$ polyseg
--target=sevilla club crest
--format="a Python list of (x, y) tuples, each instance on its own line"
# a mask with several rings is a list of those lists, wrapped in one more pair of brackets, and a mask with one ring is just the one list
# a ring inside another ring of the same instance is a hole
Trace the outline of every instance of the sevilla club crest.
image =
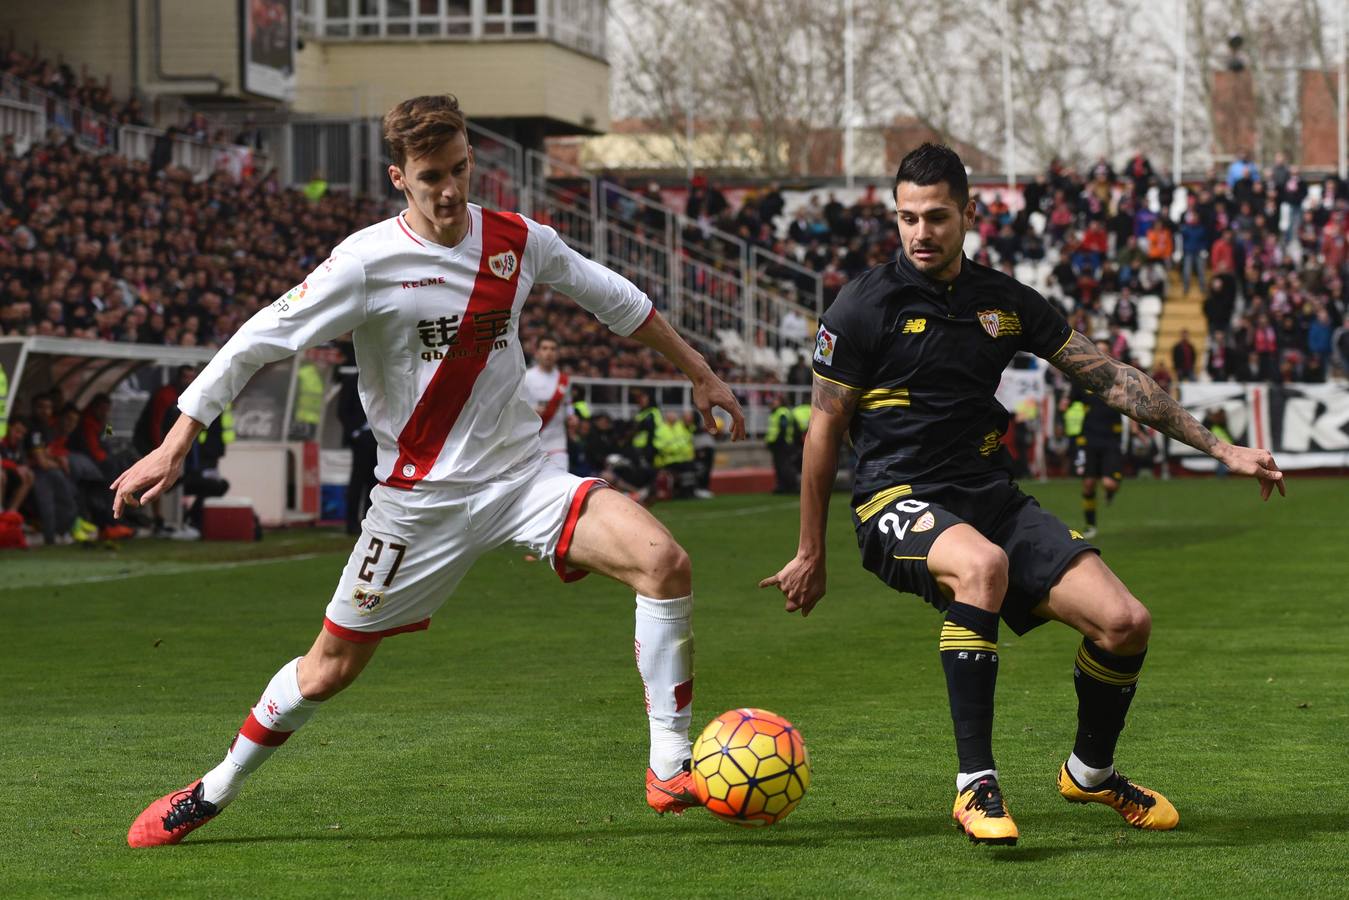
[(515, 274), (518, 268), (518, 258), (514, 250), (507, 250), (490, 257), (488, 261), (490, 271), (498, 277), (504, 280), (510, 280)]
[(988, 311), (979, 313), (978, 317), (984, 329), (991, 337), (995, 338), (999, 337), (1000, 317), (999, 311)]

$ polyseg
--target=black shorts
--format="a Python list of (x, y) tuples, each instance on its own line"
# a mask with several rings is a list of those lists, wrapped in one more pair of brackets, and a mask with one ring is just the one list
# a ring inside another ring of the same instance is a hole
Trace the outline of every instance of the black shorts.
[(1000, 617), (1019, 635), (1047, 621), (1031, 612), (1046, 596), (1073, 559), (1083, 552), (1100, 552), (1008, 479), (967, 485), (938, 484), (899, 486), (874, 494), (854, 511), (854, 522), (864, 566), (894, 590), (916, 594), (943, 612), (951, 603), (927, 567), (927, 556), (937, 536), (953, 525), (967, 523), (1006, 553), (1009, 563), (1009, 586)]
[(1107, 442), (1099, 444), (1091, 443), (1077, 447), (1074, 462), (1074, 470), (1077, 477), (1090, 477), (1095, 478), (1108, 477), (1118, 481), (1122, 479), (1122, 455), (1117, 442)]

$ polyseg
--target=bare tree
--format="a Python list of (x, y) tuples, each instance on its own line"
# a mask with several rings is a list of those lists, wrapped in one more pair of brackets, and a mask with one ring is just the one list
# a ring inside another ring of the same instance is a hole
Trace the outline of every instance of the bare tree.
[[(1173, 148), (1174, 75), (1179, 51), (1178, 15), (1188, 18), (1187, 67), (1183, 113), (1186, 157), (1211, 149), (1214, 126), (1213, 77), (1229, 63), (1228, 38), (1240, 32), (1255, 95), (1255, 125), (1262, 153), (1296, 152), (1299, 135), (1299, 68), (1309, 63), (1330, 68), (1320, 0), (1008, 0), (1009, 22), (1003, 22), (1000, 3), (974, 0), (855, 0), (857, 101), (860, 120), (875, 126), (909, 114), (943, 138), (990, 149), (1002, 144), (1003, 121), (1001, 56), (1004, 44), (1010, 49), (1019, 170), (1037, 169), (1056, 157), (1080, 164), (1099, 154), (1116, 160), (1135, 149), (1165, 160)], [(769, 174), (802, 171), (815, 131), (844, 125), (842, 0), (619, 0), (616, 18), (629, 39), (616, 101), (622, 111), (644, 117), (682, 148), (685, 117), (691, 103), (702, 136), (726, 159), (754, 154), (753, 166)]]
[[(800, 172), (816, 150), (817, 131), (843, 128), (846, 107), (844, 68), (845, 23), (840, 5), (809, 0), (704, 0), (700, 3), (644, 0), (615, 9), (614, 18), (621, 36), (616, 66), (625, 72), (614, 97), (620, 114), (645, 119), (688, 158), (693, 155), (685, 134), (688, 115), (694, 116), (699, 134), (698, 145), (722, 159), (738, 159), (767, 175)], [(883, 95), (879, 83), (888, 76), (888, 37), (896, 26), (896, 6), (889, 0), (856, 0), (855, 59), (856, 92), (859, 118), (876, 115), (871, 103)]]

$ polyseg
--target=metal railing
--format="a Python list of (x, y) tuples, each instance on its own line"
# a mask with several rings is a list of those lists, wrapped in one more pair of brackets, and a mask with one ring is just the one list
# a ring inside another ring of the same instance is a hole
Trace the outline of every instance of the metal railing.
[(717, 341), (734, 359), (767, 368), (783, 370), (794, 355), (809, 348), (815, 322), (823, 310), (823, 284), (818, 273), (731, 234), (695, 222), (660, 203), (536, 151), (527, 151), (523, 211), (542, 223), (552, 225), (573, 248), (624, 275), (650, 295), (659, 310), (684, 332)]
[[(95, 152), (115, 152), (131, 160), (148, 161), (152, 159), (156, 143), (167, 135), (170, 140), (169, 164), (184, 168), (200, 181), (222, 170), (237, 179), (266, 164), (266, 158), (250, 148), (232, 144), (200, 141), (154, 128), (119, 124), (114, 120), (6, 73), (0, 73), (0, 98), (9, 112), (0, 115), (0, 135), (11, 135), (31, 141), (45, 138), (47, 128), (56, 128), (72, 136), (82, 148)], [(34, 123), (33, 110), (42, 113), (42, 131), (35, 137), (31, 136)]]
[[(603, 413), (617, 419), (631, 420), (639, 409), (632, 393), (639, 389), (647, 393), (659, 408), (683, 413), (694, 410), (691, 393), (692, 386), (687, 380), (621, 379), (577, 376), (570, 380), (588, 405), (592, 416)], [(790, 406), (809, 402), (812, 387), (771, 383), (730, 383), (729, 387), (740, 403), (746, 419), (746, 432), (751, 437), (761, 437), (767, 430), (769, 418), (780, 397)], [(716, 411), (716, 415), (724, 418), (724, 413)]]
[(14, 100), (0, 98), (0, 136), (14, 137), (15, 153), (19, 155), (25, 154), (31, 145), (42, 140), (46, 133), (46, 115), (43, 107)]

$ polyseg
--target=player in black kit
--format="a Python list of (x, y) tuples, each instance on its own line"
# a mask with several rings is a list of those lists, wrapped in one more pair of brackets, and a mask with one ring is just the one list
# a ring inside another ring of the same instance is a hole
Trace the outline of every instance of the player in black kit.
[(813, 416), (804, 451), (800, 536), (796, 557), (760, 584), (782, 590), (787, 611), (808, 614), (826, 591), (825, 530), (840, 438), (847, 432), (858, 455), (852, 514), (864, 566), (895, 590), (918, 594), (946, 614), (939, 647), (948, 689), (959, 762), (953, 818), (972, 841), (1011, 844), (1019, 837), (999, 787), (991, 742), (999, 617), (1019, 635), (1052, 618), (1084, 635), (1074, 663), (1079, 724), (1072, 752), (1058, 774), (1058, 790), (1069, 801), (1107, 804), (1137, 828), (1174, 829), (1179, 814), (1161, 794), (1135, 784), (1114, 769), (1114, 751), (1143, 661), (1151, 627), (1149, 613), (1100, 559), (1097, 550), (1012, 483), (1000, 443), (1009, 415), (993, 397), (1002, 371), (1017, 350), (1033, 351), (1122, 413), (1221, 460), (1235, 474), (1256, 476), (1264, 499), (1284, 482), (1270, 453), (1220, 442), (1142, 372), (1104, 355), (1036, 291), (963, 257), (963, 240), (975, 217), (964, 167), (953, 150), (927, 143), (903, 158), (894, 187), (902, 251), (895, 261), (876, 267), (848, 284), (822, 318), (814, 358)]
[[(1123, 427), (1120, 413), (1114, 410), (1097, 393), (1075, 386), (1068, 399), (1068, 411), (1064, 418), (1071, 416), (1077, 420), (1074, 438), (1074, 472), (1082, 481), (1082, 496), (1085, 525), (1082, 535), (1088, 541), (1097, 535), (1097, 480), (1103, 485), (1107, 506), (1111, 503), (1122, 482), (1122, 461), (1121, 442)], [(1107, 342), (1098, 340), (1095, 346), (1105, 355), (1109, 355)]]

